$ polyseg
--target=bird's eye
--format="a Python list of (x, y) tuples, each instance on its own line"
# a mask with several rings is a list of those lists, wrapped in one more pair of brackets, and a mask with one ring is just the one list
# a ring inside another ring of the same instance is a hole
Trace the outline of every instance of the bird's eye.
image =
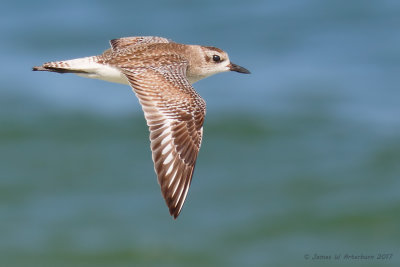
[(214, 62), (218, 62), (222, 59), (219, 58), (221, 57), (217, 55), (213, 55), (213, 60)]

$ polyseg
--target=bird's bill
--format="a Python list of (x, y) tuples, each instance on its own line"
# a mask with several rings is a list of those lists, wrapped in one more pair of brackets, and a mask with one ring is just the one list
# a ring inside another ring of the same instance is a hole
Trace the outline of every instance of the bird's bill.
[(231, 71), (235, 71), (240, 73), (249, 74), (250, 74), (250, 71), (245, 68), (240, 66), (233, 63), (230, 63), (229, 66), (229, 70)]

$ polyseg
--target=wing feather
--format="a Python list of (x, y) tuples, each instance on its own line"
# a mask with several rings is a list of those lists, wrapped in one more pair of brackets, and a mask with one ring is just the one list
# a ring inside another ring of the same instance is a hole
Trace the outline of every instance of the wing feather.
[(110, 43), (112, 50), (118, 50), (141, 44), (158, 43), (168, 43), (173, 42), (170, 40), (162, 37), (152, 36), (139, 36), (137, 37), (126, 37), (110, 40)]
[(205, 115), (205, 102), (195, 91), (186, 78), (187, 62), (183, 60), (173, 68), (169, 66), (161, 66), (145, 68), (125, 67), (121, 68), (128, 79), (142, 106), (150, 132), (151, 148), (155, 171), (158, 177), (158, 181), (161, 187), (162, 194), (168, 206), (171, 215), (177, 218), (185, 201), (192, 177), (202, 138), (202, 128)]

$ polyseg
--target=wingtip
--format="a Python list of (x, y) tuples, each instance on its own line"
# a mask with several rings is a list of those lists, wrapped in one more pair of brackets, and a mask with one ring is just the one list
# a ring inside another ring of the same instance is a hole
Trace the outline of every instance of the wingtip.
[(180, 214), (180, 210), (171, 207), (169, 210), (170, 214), (173, 218), (175, 220), (177, 219)]
[(170, 210), (169, 212), (174, 219), (175, 221), (177, 219), (180, 213), (180, 211), (174, 210)]

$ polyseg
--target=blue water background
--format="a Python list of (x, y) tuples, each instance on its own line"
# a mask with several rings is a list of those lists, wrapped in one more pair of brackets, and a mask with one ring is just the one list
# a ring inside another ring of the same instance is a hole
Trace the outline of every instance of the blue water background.
[[(0, 10), (0, 266), (307, 266), (340, 265), (349, 266), (400, 266), (400, 2), (395, 0), (357, 1), (323, 1), (309, 0), (287, 1), (5, 1)], [(109, 47), (108, 40), (119, 37), (153, 35), (166, 37), (181, 43), (211, 45), (227, 50), (232, 61), (249, 69), (253, 74), (223, 73), (194, 84), (197, 90), (208, 103), (203, 142), (190, 191), (181, 215), (175, 222), (169, 215), (161, 195), (152, 166), (147, 129), (140, 106), (129, 87), (75, 76), (32, 72), (31, 67), (44, 62), (99, 54)], [(344, 259), (346, 255), (374, 256), (374, 260)], [(310, 259), (316, 254), (327, 257), (340, 254), (340, 259)], [(389, 260), (376, 259), (382, 253), (394, 254)]]

